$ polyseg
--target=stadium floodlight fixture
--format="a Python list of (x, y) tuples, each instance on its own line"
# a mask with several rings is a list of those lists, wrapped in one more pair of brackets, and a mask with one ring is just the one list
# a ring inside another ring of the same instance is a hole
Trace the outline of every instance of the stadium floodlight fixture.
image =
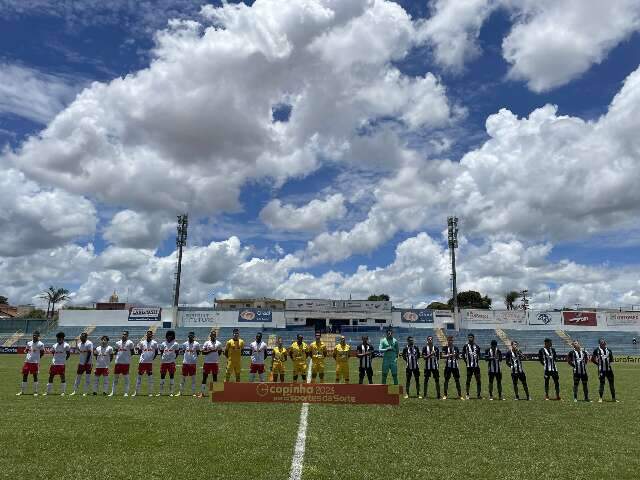
[(175, 273), (174, 302), (174, 307), (178, 308), (180, 290), (182, 258), (183, 249), (186, 245), (188, 228), (188, 214), (177, 215), (177, 227), (176, 244), (178, 251), (178, 256)]
[(454, 322), (458, 311), (457, 292), (456, 269), (455, 249), (458, 248), (458, 218), (454, 216), (450, 216), (447, 218), (448, 232), (448, 243), (451, 261), (451, 281), (453, 305)]

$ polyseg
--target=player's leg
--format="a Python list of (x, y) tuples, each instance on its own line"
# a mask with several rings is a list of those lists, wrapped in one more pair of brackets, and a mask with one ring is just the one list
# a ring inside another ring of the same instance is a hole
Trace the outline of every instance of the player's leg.
[(405, 373), (406, 378), (405, 385), (405, 391), (404, 398), (409, 398), (410, 390), (410, 385), (413, 372), (410, 368), (406, 368)]
[(522, 383), (523, 387), (527, 400), (531, 399), (529, 392), (526, 375), (523, 371), (522, 373), (519, 374), (519, 377)]
[[(439, 371), (440, 370), (433, 370), (432, 373), (435, 385), (436, 391), (436, 398), (439, 399), (441, 398), (440, 392)], [(425, 392), (425, 399), (426, 397), (426, 390)]]
[(103, 396), (106, 396), (108, 394), (109, 384), (109, 377), (107, 372), (105, 371), (104, 375), (103, 376), (103, 393), (102, 391)]
[(588, 375), (584, 374), (581, 379), (583, 388), (583, 392), (585, 401), (589, 402), (590, 401), (589, 397), (588, 384)]
[(423, 396), (426, 400), (427, 396), (428, 388), (428, 383), (431, 376), (431, 371), (427, 369), (426, 368), (424, 372), (423, 387)]
[(447, 368), (445, 368), (444, 375), (444, 394), (443, 399), (446, 399), (448, 395), (448, 387), (450, 379), (452, 374), (451, 369)]
[(606, 373), (606, 375), (609, 385), (611, 396), (613, 401), (617, 401), (616, 399), (616, 395), (614, 383), (614, 375), (613, 371), (610, 371)]
[(63, 371), (60, 377), (61, 379), (61, 396), (67, 395), (66, 394), (66, 375), (64, 371)]
[(398, 385), (398, 377), (397, 362), (395, 362), (391, 364), (390, 369), (393, 380), (393, 384), (396, 385)]
[(366, 369), (362, 367), (359, 367), (359, 374), (358, 372), (359, 378), (359, 384), (363, 384)]
[(53, 381), (55, 377), (52, 366), (50, 368), (48, 381), (44, 395), (46, 395), (51, 394)]
[(85, 379), (83, 391), (83, 395), (85, 395), (89, 392), (91, 384), (91, 367), (89, 364), (88, 368), (85, 368)]
[(174, 368), (169, 371), (169, 375), (170, 379), (169, 380), (170, 386), (169, 390), (170, 394), (170, 396), (173, 396), (174, 392), (175, 382), (175, 365), (172, 367)]
[(459, 369), (457, 369), (457, 368), (453, 370), (453, 375), (456, 385), (457, 393), (459, 398), (462, 398)]
[(496, 374), (496, 378), (498, 394), (500, 400), (503, 400), (502, 387), (502, 374), (503, 373), (499, 372)]
[(165, 364), (161, 364), (160, 371), (159, 392), (158, 390), (157, 396), (159, 396), (163, 394), (166, 375), (167, 374), (168, 366)]
[(387, 378), (390, 366), (389, 366), (388, 362), (383, 359), (381, 375), (381, 381), (382, 385), (387, 383)]
[(416, 391), (418, 398), (422, 398), (420, 394), (420, 373), (419, 369), (415, 369), (414, 372), (414, 378), (416, 386)]
[(26, 369), (28, 368), (26, 364), (23, 366), (22, 373), (22, 380), (20, 390), (17, 394), (17, 395), (21, 395), (25, 394), (27, 385), (28, 383), (28, 377), (29, 373)]
[(559, 380), (559, 376), (558, 372), (553, 372), (552, 377), (554, 384), (556, 395), (556, 399), (559, 400), (560, 400), (560, 391)]
[(476, 380), (477, 392), (477, 398), (481, 399), (481, 378), (480, 367), (475, 367), (474, 370), (474, 375)]
[(347, 362), (344, 366), (343, 364), (343, 370), (342, 375), (343, 373), (343, 379), (345, 384), (349, 384), (350, 382), (350, 368), (348, 363)]
[[(119, 378), (120, 374), (114, 371), (113, 379), (112, 383), (112, 387), (110, 395), (111, 396), (115, 395), (115, 394), (117, 390), (117, 386), (119, 382)], [(115, 368), (117, 369), (117, 364)]]
[(544, 378), (544, 384), (545, 400), (548, 400), (549, 398), (549, 385), (550, 375), (549, 373), (545, 373)]
[(471, 381), (473, 373), (473, 371), (471, 367), (467, 367), (466, 374), (465, 392), (466, 394), (467, 399), (469, 398), (469, 394)]
[(373, 384), (373, 368), (371, 367), (367, 367), (366, 369), (367, 377), (369, 384)]
[(511, 373), (512, 382), (514, 393), (514, 395), (516, 400), (519, 400), (518, 380), (518, 375), (515, 373)]
[(148, 388), (147, 393), (148, 391), (148, 396), (153, 396), (154, 386), (153, 375), (151, 367), (149, 367), (147, 371), (147, 380), (148, 380), (147, 384)]
[(492, 400), (493, 400), (493, 387), (495, 375), (495, 373), (491, 372), (488, 373), (489, 379), (489, 399)]
[(240, 360), (238, 363), (234, 364), (234, 369), (236, 382), (240, 382), (241, 372), (241, 365)]
[(99, 387), (100, 380), (100, 376), (97, 371), (94, 374), (93, 390), (93, 394), (94, 396), (97, 395)]

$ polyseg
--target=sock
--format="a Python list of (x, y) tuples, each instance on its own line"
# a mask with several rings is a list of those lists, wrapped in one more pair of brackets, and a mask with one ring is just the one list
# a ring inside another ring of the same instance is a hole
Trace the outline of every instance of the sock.
[(86, 392), (89, 390), (90, 384), (91, 375), (89, 374), (85, 374), (85, 381), (84, 388), (84, 392)]
[(52, 385), (51, 383), (47, 383), (46, 390), (47, 394), (50, 394), (52, 390)]
[(206, 383), (202, 383), (201, 386), (201, 392), (204, 393), (206, 392)]
[(162, 379), (161, 377), (159, 384), (159, 393), (162, 394), (164, 389), (165, 379)]
[(61, 383), (61, 393), (66, 393), (66, 383)]
[(109, 381), (107, 376), (104, 376), (103, 379), (103, 392), (105, 393), (108, 391)]
[(170, 379), (170, 393), (173, 394), (174, 392), (174, 379)]
[(259, 373), (259, 378), (260, 382), (264, 382), (264, 373)]
[(38, 394), (38, 388), (39, 382), (35, 381), (33, 385), (34, 385), (34, 393)]
[(96, 376), (94, 380), (93, 391), (93, 393), (97, 393), (98, 391), (99, 381), (99, 377)]
[(135, 389), (135, 393), (137, 394), (139, 393), (142, 381), (142, 378), (139, 374), (137, 377)]
[(255, 380), (255, 373), (250, 373), (249, 377), (249, 381), (252, 382), (256, 381)]
[(182, 377), (179, 386), (179, 392), (182, 393), (184, 388), (185, 381), (185, 377)]
[(77, 375), (75, 381), (74, 380), (73, 390), (74, 392), (77, 391), (78, 388), (81, 380), (81, 376), (79, 375)]
[(27, 382), (21, 382), (21, 392), (24, 393), (26, 389), (27, 385)]
[(192, 376), (191, 379), (192, 394), (195, 394), (196, 388), (196, 381), (195, 376)]
[(130, 379), (128, 374), (126, 375), (124, 375), (124, 381), (125, 389), (124, 387), (125, 393), (127, 393), (129, 392), (130, 384)]
[(148, 394), (153, 394), (153, 375), (148, 375)]
[(112, 394), (115, 394), (119, 380), (119, 376), (117, 375), (115, 375), (113, 380), (112, 389)]

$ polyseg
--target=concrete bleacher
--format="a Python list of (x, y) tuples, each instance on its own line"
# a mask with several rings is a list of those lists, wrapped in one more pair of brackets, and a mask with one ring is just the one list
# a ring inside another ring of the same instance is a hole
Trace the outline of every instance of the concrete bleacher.
[(543, 345), (545, 337), (551, 339), (554, 347), (558, 353), (564, 353), (568, 352), (569, 347), (563, 338), (561, 338), (555, 330), (504, 330), (505, 334), (512, 340), (517, 341), (521, 350), (526, 353), (537, 353)]

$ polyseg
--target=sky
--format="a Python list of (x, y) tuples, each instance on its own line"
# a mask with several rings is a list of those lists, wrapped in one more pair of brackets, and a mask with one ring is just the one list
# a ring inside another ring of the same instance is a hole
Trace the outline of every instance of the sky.
[(450, 266), (446, 238), (447, 215), (459, 217), (458, 290), (478, 290), (502, 309), (507, 291), (528, 289), (535, 309), (585, 306), (640, 308), (640, 0), (397, 0), (261, 0), (241, 2), (94, 0), (67, 2), (48, 0), (0, 0), (0, 292), (14, 304), (38, 303), (38, 294), (51, 285), (69, 289), (73, 305), (106, 300), (114, 290), (128, 302), (164, 306), (172, 302), (176, 215), (189, 213), (189, 239), (183, 262), (181, 303), (206, 306), (216, 298), (267, 296), (277, 298), (365, 298), (371, 294), (388, 293), (395, 305), (420, 307), (450, 298)]

